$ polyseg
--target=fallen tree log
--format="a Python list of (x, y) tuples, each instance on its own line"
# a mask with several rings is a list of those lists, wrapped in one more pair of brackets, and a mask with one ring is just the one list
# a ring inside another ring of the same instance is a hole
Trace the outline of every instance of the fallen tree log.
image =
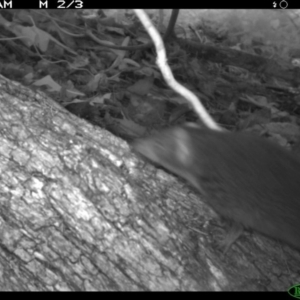
[(0, 189), (0, 290), (99, 290), (203, 290), (284, 290), (296, 283), (300, 273), (300, 254), (286, 246), (256, 234), (247, 233), (224, 255), (216, 246), (218, 233), (221, 229), (213, 213), (187, 185), (174, 177), (144, 162), (133, 153), (127, 143), (108, 132), (74, 116), (45, 95), (0, 76), (0, 166), (1, 170)]

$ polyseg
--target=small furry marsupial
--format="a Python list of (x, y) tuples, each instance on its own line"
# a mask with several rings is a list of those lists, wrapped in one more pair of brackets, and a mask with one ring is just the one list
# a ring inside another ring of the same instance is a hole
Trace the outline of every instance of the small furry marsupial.
[(251, 228), (265, 235), (284, 242), (300, 250), (300, 159), (278, 145), (257, 136), (246, 133), (234, 133), (217, 131), (206, 128), (199, 128), (186, 125), (164, 130), (153, 136), (138, 140), (133, 145), (134, 149), (150, 160), (162, 166), (185, 179), (204, 194), (207, 203), (220, 215), (246, 228)]

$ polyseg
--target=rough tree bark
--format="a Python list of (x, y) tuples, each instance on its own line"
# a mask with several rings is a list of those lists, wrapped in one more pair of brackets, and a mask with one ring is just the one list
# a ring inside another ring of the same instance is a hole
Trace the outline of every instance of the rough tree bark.
[(284, 290), (299, 281), (300, 273), (299, 266), (300, 254), (288, 247), (256, 234), (245, 233), (224, 256), (216, 246), (217, 236), (221, 229), (214, 214), (186, 184), (146, 163), (133, 154), (127, 143), (104, 130), (93, 126), (66, 111), (42, 93), (36, 92), (0, 76), (0, 166), (1, 170), (0, 187), (0, 290), (223, 290)]

